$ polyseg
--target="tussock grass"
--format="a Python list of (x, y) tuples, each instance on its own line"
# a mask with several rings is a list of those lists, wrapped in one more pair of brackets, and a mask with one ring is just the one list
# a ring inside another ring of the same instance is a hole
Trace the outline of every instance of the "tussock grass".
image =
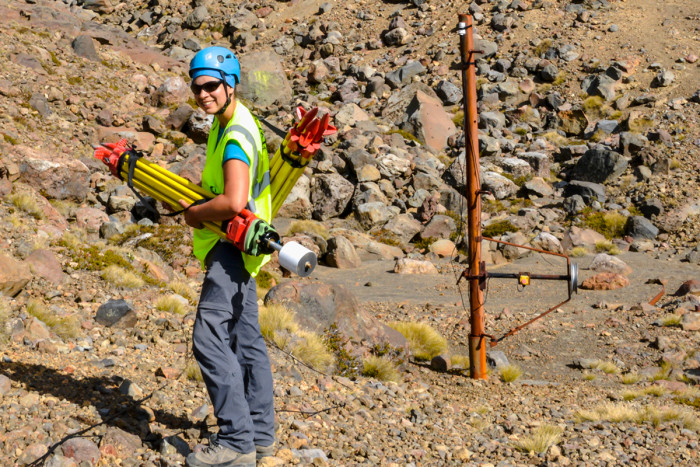
[(584, 371), (583, 374), (583, 376), (584, 380), (588, 381), (592, 381), (596, 379), (598, 377), (593, 373), (588, 371)]
[(620, 371), (618, 367), (614, 363), (606, 361), (597, 360), (592, 368), (602, 371), (607, 374), (618, 374)]
[(427, 361), (447, 350), (447, 340), (428, 324), (422, 323), (393, 322), (388, 325), (399, 332), (407, 339), (411, 351), (415, 359), (419, 361)]
[(28, 193), (15, 193), (10, 196), (9, 199), (12, 204), (20, 210), (24, 212), (38, 220), (44, 219), (45, 215), (35, 197)]
[(665, 327), (677, 327), (681, 326), (682, 319), (682, 315), (676, 314), (668, 314), (663, 317), (660, 320), (661, 325)]
[(627, 221), (627, 217), (615, 211), (602, 213), (596, 212), (588, 213), (584, 215), (583, 223), (585, 227), (590, 228), (605, 236), (607, 239), (618, 238), (623, 236), (625, 232), (625, 226)]
[(567, 145), (569, 141), (566, 137), (561, 135), (555, 131), (549, 131), (542, 135), (545, 139), (557, 147)]
[(191, 302), (189, 303), (193, 303), (197, 300), (197, 295), (194, 289), (188, 284), (184, 281), (180, 280), (175, 280), (168, 283), (168, 288), (175, 293), (185, 298)]
[(534, 430), (531, 435), (524, 438), (514, 443), (514, 448), (520, 451), (528, 453), (545, 453), (551, 446), (555, 445), (560, 441), (563, 431), (560, 427), (551, 425), (542, 425)]
[(595, 247), (596, 252), (601, 253), (606, 253), (610, 255), (619, 255), (621, 252), (618, 247), (609, 241), (602, 241), (600, 242), (596, 242)]
[(371, 356), (363, 360), (363, 366), (362, 375), (370, 378), (374, 378), (381, 381), (397, 381), (400, 379), (400, 375), (393, 362), (387, 358), (375, 356)]
[(673, 369), (672, 365), (666, 361), (662, 361), (656, 374), (652, 377), (652, 381), (664, 380), (668, 378)]
[(677, 403), (694, 407), (697, 409), (700, 408), (700, 389), (695, 388), (691, 387), (686, 389), (683, 391), (679, 391), (676, 393), (677, 395), (674, 399)]
[(637, 373), (631, 372), (625, 374), (621, 376), (621, 382), (626, 385), (636, 384), (637, 382), (641, 381), (642, 377), (642, 376)]
[(584, 247), (575, 247), (569, 252), (569, 256), (574, 257), (583, 257), (587, 255), (588, 254), (588, 250)]
[(451, 362), (453, 368), (470, 369), (470, 360), (468, 355), (463, 355), (457, 354), (451, 356)]
[(59, 241), (60, 245), (72, 250), (76, 250), (84, 243), (84, 239), (78, 238), (80, 237), (73, 232), (65, 232)]
[(7, 300), (4, 296), (0, 295), (0, 344), (6, 343), (9, 339), (9, 335), (7, 329), (7, 323), (9, 319), (10, 315), (10, 308), (9, 304)]
[(658, 385), (654, 385), (649, 387), (634, 391), (624, 391), (622, 394), (623, 399), (626, 401), (630, 401), (648, 395), (652, 395), (658, 397), (668, 393), (669, 391), (663, 387)]
[(274, 342), (279, 348), (284, 349), (287, 345), (292, 335), (297, 332), (299, 328), (294, 318), (294, 314), (282, 305), (267, 305), (259, 308), (259, 323), (263, 337)]
[(657, 407), (651, 406), (635, 407), (624, 404), (607, 403), (592, 410), (587, 410), (576, 412), (575, 417), (578, 422), (584, 422), (588, 421), (593, 422), (606, 421), (616, 423), (630, 422), (633, 423), (642, 423), (649, 422), (656, 427), (665, 422), (676, 421), (685, 428), (697, 431), (700, 430), (700, 421), (695, 414), (679, 407)]
[(73, 315), (62, 317), (57, 316), (47, 309), (41, 301), (34, 299), (28, 302), (26, 306), (26, 313), (45, 323), (48, 326), (60, 337), (64, 339), (77, 337), (79, 333), (79, 321), (77, 316)]
[(317, 235), (325, 239), (329, 239), (329, 234), (325, 226), (317, 221), (309, 220), (298, 220), (293, 222), (290, 226), (288, 230), (287, 235), (291, 236), (297, 233), (306, 234), (312, 233)]
[(203, 382), (203, 377), (199, 366), (196, 361), (189, 360), (185, 368), (184, 373), (187, 379), (192, 381)]
[(305, 331), (301, 331), (296, 334), (299, 338), (291, 350), (292, 355), (316, 370), (321, 371), (326, 371), (330, 366), (334, 360), (333, 356), (326, 346), (321, 337), (314, 333)]
[(143, 279), (138, 275), (121, 267), (115, 265), (111, 265), (101, 271), (101, 277), (106, 281), (114, 286), (129, 289), (134, 289), (143, 287), (145, 283)]
[(187, 314), (189, 310), (185, 303), (176, 295), (167, 295), (159, 298), (156, 302), (155, 306), (157, 310), (176, 314), (181, 315)]
[(500, 379), (504, 382), (509, 383), (515, 381), (522, 376), (523, 372), (521, 368), (515, 365), (510, 364), (500, 368), (499, 371)]

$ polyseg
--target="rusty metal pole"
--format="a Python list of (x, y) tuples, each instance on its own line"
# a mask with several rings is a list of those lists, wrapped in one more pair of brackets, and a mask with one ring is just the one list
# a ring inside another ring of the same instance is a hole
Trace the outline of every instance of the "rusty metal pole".
[(475, 379), (487, 379), (484, 311), (483, 304), (483, 291), (481, 287), (481, 211), (477, 109), (475, 53), (472, 15), (460, 14), (458, 26), (462, 66), (465, 148), (465, 163), (467, 175), (466, 192), (468, 211), (468, 250), (469, 260), (470, 324), (469, 345), (470, 367), (470, 376)]

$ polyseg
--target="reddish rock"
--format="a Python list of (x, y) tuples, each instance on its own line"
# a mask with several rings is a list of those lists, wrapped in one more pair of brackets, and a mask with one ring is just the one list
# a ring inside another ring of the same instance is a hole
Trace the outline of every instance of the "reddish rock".
[(681, 324), (682, 329), (688, 331), (696, 331), (700, 330), (700, 312), (691, 312), (683, 315), (682, 319)]
[(0, 253), (0, 294), (7, 296), (13, 297), (19, 293), (29, 281), (32, 276), (28, 266), (15, 260), (14, 258)]
[(600, 273), (584, 281), (583, 282), (580, 287), (587, 290), (612, 290), (625, 287), (629, 285), (629, 281), (624, 275), (612, 273), (603, 272), (605, 273)]
[(69, 277), (63, 272), (61, 264), (52, 251), (44, 249), (40, 249), (32, 252), (25, 261), (33, 273), (45, 279), (55, 285), (64, 284)]
[(454, 123), (443, 107), (441, 101), (437, 98), (422, 92), (418, 91), (407, 109), (408, 119), (412, 124), (414, 128), (414, 133), (419, 140), (428, 148), (436, 153), (441, 151), (446, 147), (448, 138), (457, 131)]
[(89, 171), (86, 165), (71, 156), (64, 155), (60, 152), (43, 153), (25, 146), (13, 146), (15, 156), (19, 162), (21, 175), (20, 180), (24, 182), (50, 199), (67, 199), (82, 203), (86, 199), (89, 186)]
[(115, 457), (115, 458), (124, 459), (134, 456), (135, 452), (141, 447), (141, 441), (139, 437), (116, 427), (108, 427), (101, 441), (99, 449), (103, 455), (107, 455)]
[(674, 294), (676, 296), (681, 296), (689, 294), (700, 295), (700, 280), (689, 280), (683, 283)]
[(441, 257), (451, 257), (455, 256), (459, 254), (455, 245), (451, 240), (445, 239), (441, 239), (434, 242), (430, 245), (429, 250), (434, 253)]
[(342, 236), (337, 236), (329, 239), (328, 241), (327, 252), (325, 260), (328, 265), (340, 269), (350, 269), (359, 267), (361, 265), (361, 261), (353, 245), (349, 240)]
[(95, 233), (99, 232), (100, 226), (105, 222), (109, 221), (109, 218), (103, 210), (88, 207), (78, 208), (75, 214), (76, 222), (77, 226), (85, 229), (90, 233)]
[(161, 377), (168, 379), (177, 379), (181, 373), (178, 369), (171, 367), (159, 367), (155, 373), (156, 376)]
[(0, 396), (3, 396), (9, 392), (11, 388), (11, 381), (8, 377), (4, 375), (0, 375)]
[(90, 465), (95, 465), (101, 456), (100, 450), (96, 444), (87, 438), (76, 437), (78, 438), (71, 438), (62, 444), (62, 448), (64, 456), (71, 458), (80, 464), (82, 462), (86, 462)]
[(24, 321), (25, 329), (25, 337), (30, 340), (34, 342), (46, 339), (50, 337), (51, 332), (47, 325), (43, 322), (34, 317), (30, 317)]

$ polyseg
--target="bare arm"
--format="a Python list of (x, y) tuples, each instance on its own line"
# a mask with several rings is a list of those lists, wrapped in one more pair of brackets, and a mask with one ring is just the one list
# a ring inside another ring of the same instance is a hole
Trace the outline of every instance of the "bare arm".
[[(201, 223), (205, 221), (221, 221), (233, 218), (244, 209), (247, 203), (250, 190), (249, 183), (249, 167), (244, 161), (233, 159), (226, 162), (223, 167), (224, 177), (224, 193), (203, 204), (193, 206), (185, 212), (185, 220), (187, 224), (195, 228), (202, 228)], [(183, 200), (178, 201), (185, 208), (190, 205)]]

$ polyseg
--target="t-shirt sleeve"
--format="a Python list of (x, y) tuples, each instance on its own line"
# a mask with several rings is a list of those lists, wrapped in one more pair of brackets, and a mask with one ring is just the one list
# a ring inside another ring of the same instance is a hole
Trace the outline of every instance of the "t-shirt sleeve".
[(241, 147), (234, 141), (229, 141), (226, 145), (223, 156), (222, 165), (228, 161), (234, 159), (240, 160), (244, 162), (248, 165), (250, 165), (250, 162), (247, 156)]

